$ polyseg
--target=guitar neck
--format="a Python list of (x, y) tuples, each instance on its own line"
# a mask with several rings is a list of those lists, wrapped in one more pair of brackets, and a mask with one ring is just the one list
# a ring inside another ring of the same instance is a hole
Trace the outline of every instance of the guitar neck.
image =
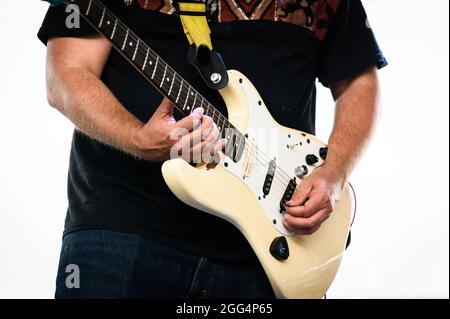
[(158, 55), (99, 0), (66, 0), (66, 4), (74, 4), (78, 6), (80, 10), (80, 15), (95, 29), (109, 40), (117, 51), (133, 66), (162, 94), (171, 100), (174, 104), (177, 110), (184, 116), (189, 115), (193, 109), (200, 107), (204, 108), (206, 114), (211, 117), (219, 125), (224, 129), (233, 127), (224, 116), (175, 71)]
[(234, 161), (238, 161), (241, 157), (245, 146), (245, 135), (240, 132), (210, 103), (176, 72), (156, 53), (99, 0), (64, 0), (65, 5), (73, 4), (77, 5), (80, 11), (79, 13), (90, 25), (111, 42), (114, 48), (150, 83), (162, 94), (172, 101), (177, 109), (182, 115), (187, 116), (196, 108), (201, 107), (205, 110), (205, 114), (213, 119), (217, 126), (222, 137), (229, 139), (224, 153)]

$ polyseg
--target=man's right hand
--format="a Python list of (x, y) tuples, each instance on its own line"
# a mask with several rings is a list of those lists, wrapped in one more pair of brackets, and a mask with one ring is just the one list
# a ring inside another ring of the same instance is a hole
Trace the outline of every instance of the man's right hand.
[(185, 117), (177, 122), (173, 116), (173, 110), (174, 106), (172, 102), (165, 97), (162, 102), (148, 122), (137, 128), (134, 135), (134, 142), (136, 146), (138, 156), (147, 160), (164, 161), (174, 157), (181, 157), (189, 161), (197, 161), (201, 160), (208, 163), (217, 160), (217, 153), (224, 149), (226, 143), (226, 139), (219, 139), (220, 133), (217, 128), (212, 119), (204, 114), (204, 110), (201, 108), (194, 109), (190, 115)]

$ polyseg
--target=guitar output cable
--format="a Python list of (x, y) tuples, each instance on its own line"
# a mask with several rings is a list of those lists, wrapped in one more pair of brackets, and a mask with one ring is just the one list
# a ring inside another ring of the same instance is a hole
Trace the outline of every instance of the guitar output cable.
[(352, 191), (354, 199), (354, 208), (352, 220), (350, 226), (351, 228), (353, 225), (356, 217), (357, 209), (357, 197), (355, 189), (351, 183), (349, 181), (349, 185)]

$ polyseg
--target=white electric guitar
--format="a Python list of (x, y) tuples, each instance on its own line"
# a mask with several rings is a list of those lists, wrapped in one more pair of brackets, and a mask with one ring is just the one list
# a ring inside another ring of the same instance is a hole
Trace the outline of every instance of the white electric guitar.
[[(181, 159), (167, 160), (162, 167), (162, 173), (169, 188), (182, 201), (191, 206), (229, 221), (239, 229), (249, 242), (263, 267), (278, 298), (322, 298), (335, 277), (343, 255), (348, 235), (353, 202), (347, 184), (333, 213), (317, 232), (310, 236), (297, 236), (289, 232), (283, 225), (284, 206), (303, 179), (325, 162), (327, 146), (311, 135), (279, 125), (271, 116), (255, 87), (244, 75), (237, 71), (228, 71), (229, 84), (220, 92), (227, 106), (229, 117), (225, 117), (204, 98), (98, 0), (54, 0), (49, 2), (55, 5), (61, 3), (78, 5), (81, 15), (100, 33), (112, 42), (114, 48), (158, 90), (172, 101), (183, 115), (188, 115), (194, 108), (203, 107), (206, 114), (212, 118), (228, 142), (219, 164), (214, 167), (207, 165), (193, 166)], [(257, 132), (270, 132), (271, 143), (259, 139)]]

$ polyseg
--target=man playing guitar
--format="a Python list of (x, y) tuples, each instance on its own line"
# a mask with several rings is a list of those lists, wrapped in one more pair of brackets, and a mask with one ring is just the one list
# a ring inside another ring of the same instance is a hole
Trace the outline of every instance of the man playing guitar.
[[(68, 178), (68, 208), (56, 287), (56, 298), (143, 298), (161, 297), (184, 298), (272, 298), (274, 294), (270, 284), (251, 248), (241, 233), (226, 221), (199, 211), (179, 201), (167, 187), (161, 174), (161, 163), (170, 158), (171, 149), (178, 141), (171, 138), (172, 130), (181, 128), (190, 132), (181, 138), (185, 141), (195, 141), (190, 148), (192, 156), (208, 148), (213, 156), (222, 151), (227, 141), (219, 137), (216, 123), (199, 107), (183, 118), (175, 118), (172, 103), (150, 88), (143, 78), (114, 51), (110, 42), (81, 19), (79, 28), (67, 28), (66, 21), (68, 14), (63, 6), (49, 8), (38, 37), (47, 45), (47, 92), (49, 103), (73, 122), (76, 127), (73, 137)], [(329, 140), (327, 162), (304, 180), (287, 203), (284, 224), (287, 229), (301, 236), (307, 236), (316, 232), (330, 215), (346, 181), (366, 145), (373, 130), (378, 110), (378, 92), (377, 69), (385, 66), (386, 62), (376, 42), (360, 0), (207, 0), (207, 15), (215, 48), (220, 52), (228, 68), (243, 71), (258, 89), (274, 118), (282, 125), (313, 134), (315, 130), (316, 79), (329, 88), (336, 103), (334, 127)], [(218, 93), (209, 89), (185, 59), (188, 46), (171, 0), (112, 0), (103, 2), (224, 114), (226, 109)], [(66, 285), (67, 265), (78, 265), (81, 272), (81, 286), (72, 290)]]

